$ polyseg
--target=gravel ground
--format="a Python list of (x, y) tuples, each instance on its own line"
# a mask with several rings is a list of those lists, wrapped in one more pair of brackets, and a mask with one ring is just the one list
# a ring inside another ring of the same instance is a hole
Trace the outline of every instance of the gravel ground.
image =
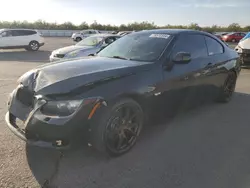
[(179, 188), (248, 188), (250, 183), (250, 131), (248, 111), (250, 111), (250, 70), (243, 70), (238, 80), (236, 93), (232, 101), (228, 104), (219, 104), (211, 103), (182, 113), (162, 123), (147, 127), (138, 143), (133, 150), (127, 154), (118, 158), (111, 159), (100, 155), (86, 146), (61, 153), (54, 150), (30, 147), (11, 133), (4, 121), (4, 116), (6, 112), (6, 103), (7, 95), (17, 86), (16, 79), (28, 70), (48, 61), (51, 50), (74, 43), (68, 38), (46, 38), (46, 45), (37, 52), (27, 52), (23, 50), (14, 50), (0, 51), (0, 172), (0, 187), (7, 188), (39, 187), (80, 188), (95, 188), (99, 187), (118, 188), (159, 188), (164, 187)]

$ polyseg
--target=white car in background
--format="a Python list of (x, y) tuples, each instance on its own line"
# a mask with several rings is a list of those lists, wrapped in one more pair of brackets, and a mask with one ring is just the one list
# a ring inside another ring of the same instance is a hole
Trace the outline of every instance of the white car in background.
[(0, 29), (0, 49), (13, 49), (24, 48), (29, 51), (37, 51), (40, 47), (44, 45), (44, 39), (38, 31), (30, 29)]
[(79, 32), (75, 33), (73, 33), (71, 38), (75, 41), (78, 42), (82, 40), (82, 39), (90, 36), (95, 34), (99, 34), (101, 33), (97, 30), (89, 29), (87, 30), (83, 30)]
[(235, 49), (238, 53), (240, 55), (242, 66), (246, 66), (250, 67), (250, 32), (248, 33), (247, 33), (243, 39), (241, 39), (237, 46), (236, 45)]
[(50, 60), (51, 62), (56, 61), (69, 59), (74, 58), (89, 56), (89, 55), (94, 54), (98, 52), (121, 37), (122, 36), (110, 34), (95, 34), (97, 35), (90, 36), (85, 38), (81, 41), (74, 45), (69, 46), (55, 50), (52, 52), (50, 56)]

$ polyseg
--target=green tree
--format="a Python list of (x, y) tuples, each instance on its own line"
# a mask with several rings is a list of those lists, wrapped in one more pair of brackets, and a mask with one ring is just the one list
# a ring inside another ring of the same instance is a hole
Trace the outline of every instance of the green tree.
[(241, 26), (237, 23), (233, 23), (231, 24), (227, 27), (227, 31), (228, 31), (231, 32), (229, 31), (236, 32), (241, 31), (242, 30)]
[(191, 23), (188, 27), (190, 29), (199, 30), (203, 29), (196, 23)]
[(84, 30), (89, 28), (89, 26), (86, 22), (82, 22), (78, 27), (80, 30)]
[(249, 26), (246, 26), (242, 29), (246, 32), (250, 32), (250, 24)]
[(61, 24), (55, 23), (49, 23), (43, 20), (38, 20), (34, 22), (20, 21), (15, 21), (11, 22), (5, 21), (0, 21), (0, 28), (26, 28), (37, 29), (70, 30), (82, 30), (92, 28), (90, 29), (104, 30), (111, 31), (118, 30), (122, 31), (129, 30), (142, 30), (159, 28), (180, 29), (190, 29), (201, 30), (209, 32), (226, 32), (240, 31), (249, 32), (250, 30), (250, 25), (248, 26), (242, 27), (237, 23), (233, 23), (226, 27), (218, 26), (219, 25), (214, 25), (210, 27), (201, 27), (196, 23), (192, 23), (189, 25), (172, 25), (168, 24), (164, 26), (158, 26), (154, 24), (156, 23), (146, 21), (140, 22), (133, 22), (126, 24), (122, 24), (119, 26), (112, 25), (108, 24), (101, 24), (96, 21), (90, 24), (85, 23), (87, 22), (83, 22), (79, 25), (76, 25), (70, 22), (66, 22)]

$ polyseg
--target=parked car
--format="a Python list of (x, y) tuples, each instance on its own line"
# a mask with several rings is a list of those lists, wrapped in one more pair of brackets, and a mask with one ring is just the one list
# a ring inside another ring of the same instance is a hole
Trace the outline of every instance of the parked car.
[[(137, 32), (122, 37), (99, 52), (96, 56), (43, 65), (28, 72), (19, 78), (17, 88), (11, 93), (8, 103), (8, 111), (5, 118), (8, 126), (17, 136), (33, 145), (61, 149), (69, 147), (76, 136), (86, 137), (89, 144), (102, 152), (112, 155), (120, 155), (130, 150), (135, 144), (141, 132), (144, 123), (154, 112), (158, 113), (162, 110), (166, 112), (178, 110), (178, 108), (184, 108), (187, 104), (210, 98), (222, 102), (229, 102), (234, 92), (237, 78), (240, 72), (240, 64), (239, 57), (236, 51), (228, 47), (216, 37), (205, 32), (190, 30), (174, 30), (160, 29)], [(18, 123), (17, 119), (22, 120), (23, 123)]]
[(44, 39), (38, 31), (29, 29), (0, 29), (0, 49), (14, 49), (23, 48), (29, 51), (37, 51), (40, 47), (44, 45)]
[(133, 32), (134, 31), (121, 31), (117, 33), (117, 35), (124, 36)]
[(220, 39), (221, 41), (223, 36), (229, 34), (226, 32), (224, 33), (214, 33), (214, 35)]
[(112, 31), (111, 34), (118, 34), (119, 31)]
[(99, 34), (101, 33), (97, 30), (89, 29), (87, 30), (83, 30), (80, 32), (73, 33), (71, 39), (72, 37), (73, 41), (79, 42), (80, 41), (84, 38), (88, 37), (95, 34)]
[(250, 32), (242, 39), (241, 40), (235, 48), (235, 49), (238, 53), (240, 55), (242, 66), (250, 66)]
[(229, 33), (225, 35), (222, 36), (222, 40), (225, 42), (234, 42), (232, 43), (238, 42), (247, 34), (240, 32), (232, 32), (234, 33)]
[(122, 36), (110, 34), (97, 34), (89, 37), (85, 38), (81, 41), (74, 45), (69, 46), (52, 51), (51, 55), (50, 56), (50, 61), (55, 61), (73, 58), (80, 57), (88, 56), (88, 55), (97, 53), (99, 51), (116, 40)]

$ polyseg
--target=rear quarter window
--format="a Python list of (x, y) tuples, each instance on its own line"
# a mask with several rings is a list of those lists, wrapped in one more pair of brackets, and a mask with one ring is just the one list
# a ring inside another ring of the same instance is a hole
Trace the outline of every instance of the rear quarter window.
[(206, 46), (207, 44), (208, 55), (210, 56), (218, 54), (220, 54), (224, 53), (224, 47), (216, 40), (211, 37), (207, 36), (205, 36)]
[(22, 31), (23, 35), (27, 36), (28, 35), (33, 35), (37, 33), (36, 31), (28, 30), (24, 30)]

